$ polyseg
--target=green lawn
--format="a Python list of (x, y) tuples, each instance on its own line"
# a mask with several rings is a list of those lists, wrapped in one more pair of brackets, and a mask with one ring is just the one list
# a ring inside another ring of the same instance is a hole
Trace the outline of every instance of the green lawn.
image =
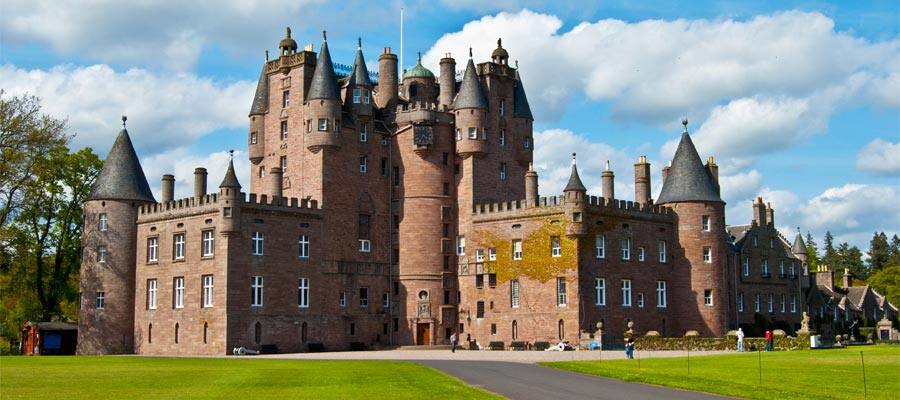
[[(641, 359), (608, 361), (581, 361), (541, 363), (546, 366), (588, 374), (605, 376), (628, 381), (633, 381), (754, 399), (820, 399), (824, 398), (847, 399), (860, 399), (864, 397), (863, 379), (860, 356), (860, 350), (864, 356), (868, 399), (900, 399), (900, 346), (860, 346), (845, 349), (760, 353), (747, 353), (710, 356), (690, 357), (690, 372), (687, 358), (653, 358), (645, 352), (639, 352)], [(762, 367), (762, 385), (759, 376), (760, 360)]]
[(0, 399), (52, 399), (57, 400), (80, 399), (155, 398), (254, 398), (277, 399), (300, 398), (435, 398), (498, 398), (492, 394), (466, 385), (459, 380), (422, 365), (408, 362), (380, 361), (325, 361), (218, 358), (70, 357), (0, 357)]

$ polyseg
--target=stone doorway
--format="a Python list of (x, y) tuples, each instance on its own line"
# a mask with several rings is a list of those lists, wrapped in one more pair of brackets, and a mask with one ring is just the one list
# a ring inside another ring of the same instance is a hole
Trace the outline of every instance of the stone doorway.
[(416, 333), (416, 345), (430, 345), (431, 332), (430, 331), (430, 323), (418, 323)]

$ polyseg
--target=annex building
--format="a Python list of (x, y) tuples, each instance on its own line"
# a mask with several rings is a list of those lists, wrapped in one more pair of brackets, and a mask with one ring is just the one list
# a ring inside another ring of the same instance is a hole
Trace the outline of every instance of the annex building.
[(420, 64), (400, 74), (396, 55), (387, 47), (378, 55), (378, 74), (368, 72), (360, 42), (352, 67), (335, 68), (325, 37), (317, 54), (310, 45), (301, 50), (288, 29), (276, 58), (264, 62), (250, 110), (247, 143), (252, 176), (238, 178), (231, 164), (218, 187), (208, 191), (207, 170), (195, 169), (193, 196), (175, 200), (173, 175), (163, 175), (161, 200), (153, 196), (126, 129), (118, 133), (85, 207), (78, 353), (225, 354), (240, 346), (290, 352), (384, 346), (447, 344), (452, 333), (485, 346), (489, 341), (578, 341), (582, 331), (593, 332), (600, 321), (614, 343), (633, 321), (635, 332), (656, 331), (665, 336), (680, 336), (691, 329), (704, 336), (718, 336), (760, 318), (797, 327), (811, 281), (800, 237), (789, 243), (775, 228), (773, 208), (758, 198), (749, 225), (726, 226), (725, 204), (721, 199), (717, 167), (712, 156), (703, 163), (686, 128), (670, 165), (662, 169), (661, 194), (653, 200), (650, 167), (643, 155), (632, 165), (636, 193), (616, 197), (613, 170), (580, 172), (603, 176), (602, 194), (587, 194), (573, 157), (571, 176), (563, 193), (541, 193), (533, 167), (533, 118), (522, 80), (499, 39), (490, 60), (475, 64), (470, 54), (460, 75), (450, 53), (441, 59), (437, 75)]

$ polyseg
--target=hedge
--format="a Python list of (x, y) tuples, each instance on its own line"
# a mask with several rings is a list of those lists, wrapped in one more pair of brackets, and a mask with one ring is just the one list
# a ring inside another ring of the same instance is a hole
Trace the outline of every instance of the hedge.
[(500, 341), (490, 341), (488, 347), (491, 350), (504, 350), (504, 342)]
[[(735, 336), (728, 336), (724, 338), (682, 337), (641, 336), (635, 339), (635, 350), (687, 350), (696, 351), (719, 350), (736, 350), (737, 345)], [(809, 335), (799, 335), (798, 337), (774, 336), (774, 350), (798, 350), (809, 349)], [(747, 352), (752, 348), (765, 348), (765, 338), (744, 338), (744, 348)]]

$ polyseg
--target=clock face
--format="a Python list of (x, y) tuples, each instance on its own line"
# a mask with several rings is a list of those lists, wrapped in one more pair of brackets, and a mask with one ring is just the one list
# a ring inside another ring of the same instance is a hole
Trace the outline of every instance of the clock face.
[(434, 143), (433, 136), (433, 126), (426, 126), (414, 126), (413, 138), (414, 142), (417, 146), (429, 146)]

